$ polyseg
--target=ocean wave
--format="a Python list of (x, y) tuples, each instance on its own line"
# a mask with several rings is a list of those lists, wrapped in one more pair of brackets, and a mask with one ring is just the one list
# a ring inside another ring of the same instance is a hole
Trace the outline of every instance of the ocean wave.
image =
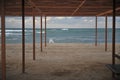
[(13, 35), (21, 35), (23, 34), (17, 33), (6, 33), (6, 36)]
[(70, 40), (73, 41), (94, 41), (94, 38), (89, 38), (77, 37), (61, 37), (59, 38), (55, 37), (54, 40), (59, 41), (66, 41)]
[[(46, 31), (42, 31), (43, 35), (45, 32)], [(35, 32), (37, 33), (41, 33), (40, 30), (39, 32)]]
[[(8, 32), (22, 32), (22, 30), (6, 30), (6, 34)], [(27, 32), (27, 30), (24, 31)]]
[(14, 33), (4, 33), (7, 35), (12, 35)]
[(68, 28), (64, 28), (60, 30), (66, 31), (70, 30)]
[(9, 38), (11, 39), (6, 39), (9, 40), (18, 40), (18, 38)]
[(6, 30), (6, 32), (22, 32), (22, 30)]

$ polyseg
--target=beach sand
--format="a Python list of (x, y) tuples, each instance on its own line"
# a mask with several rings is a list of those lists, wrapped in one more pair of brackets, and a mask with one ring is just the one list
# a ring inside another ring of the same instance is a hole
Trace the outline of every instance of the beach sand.
[[(6, 64), (7, 70), (7, 80), (112, 80), (111, 71), (104, 65), (109, 64), (111, 64), (112, 56), (111, 44), (108, 44), (108, 50), (106, 53), (104, 49), (104, 44), (98, 44), (97, 48), (96, 46), (95, 48), (94, 44), (85, 44), (69, 43), (71, 44), (65, 43), (66, 44), (60, 43), (55, 43), (53, 44), (48, 44), (46, 48), (44, 46), (43, 52), (40, 52), (40, 45), (38, 44), (36, 44), (36, 59), (37, 60), (33, 61), (32, 56), (32, 44), (26, 44), (26, 64), (25, 68), (26, 68), (24, 75), (22, 72), (22, 51), (21, 44), (7, 44), (7, 52), (6, 56), (7, 60), (7, 66)], [(1, 58), (0, 56), (0, 76), (1, 75)], [(116, 49), (118, 49), (118, 44)], [(1, 76), (0, 79), (1, 80)], [(119, 61), (118, 62), (119, 64)]]

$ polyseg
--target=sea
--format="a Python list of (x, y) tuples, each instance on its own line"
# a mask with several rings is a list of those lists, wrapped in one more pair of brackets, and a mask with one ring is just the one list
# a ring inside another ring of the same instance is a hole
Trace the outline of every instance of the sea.
[[(47, 34), (47, 43), (94, 43), (95, 41), (95, 29), (93, 28), (49, 28), (46, 30)], [(17, 44), (22, 43), (22, 29), (20, 28), (6, 28), (6, 43), (9, 44)], [(28, 43), (32, 43), (33, 41), (33, 32), (32, 28), (26, 28), (25, 31), (25, 42)], [(103, 28), (98, 28), (98, 43), (104, 43), (105, 41), (105, 29)], [(40, 33), (41, 33), (39, 28), (38, 27), (35, 31), (36, 39), (36, 43), (40, 43)], [(110, 28), (108, 28), (108, 43), (112, 43), (112, 29)], [(116, 43), (120, 43), (120, 28), (117, 28), (116, 31)], [(43, 28), (43, 43), (45, 38), (45, 31)], [(1, 36), (0, 34), (0, 38), (1, 40)]]

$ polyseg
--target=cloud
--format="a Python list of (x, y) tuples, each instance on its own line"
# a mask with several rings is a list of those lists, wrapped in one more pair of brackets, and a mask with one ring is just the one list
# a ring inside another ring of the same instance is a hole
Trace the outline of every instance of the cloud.
[(88, 20), (86, 19), (82, 20), (85, 22), (88, 22)]
[(21, 26), (21, 20), (19, 19), (14, 18), (16, 17), (6, 17), (5, 23), (6, 21), (6, 27), (9, 28), (13, 27), (16, 28), (20, 28), (17, 26)]
[(48, 16), (49, 20), (55, 20), (53, 19), (60, 20), (71, 19), (74, 17), (49, 17)]
[(93, 22), (93, 20), (89, 20), (89, 22)]
[(49, 21), (53, 18), (51, 17), (47, 17), (47, 19), (45, 20)]
[(65, 19), (65, 17), (56, 17), (54, 18), (59, 19), (62, 20), (60, 19)]
[[(67, 27), (72, 28), (95, 28), (95, 17), (47, 17), (47, 28), (54, 28), (52, 27), (57, 28), (64, 28), (66, 27), (69, 28)], [(20, 17), (6, 17), (6, 28), (22, 28), (22, 18)], [(33, 26), (33, 18), (31, 17), (25, 17), (25, 27), (28, 28), (32, 28)], [(98, 17), (98, 28), (104, 28), (105, 26), (105, 17)], [(40, 28), (40, 17), (35, 17), (35, 22), (36, 28)], [(112, 17), (108, 17), (108, 27), (111, 28), (112, 26)], [(120, 17), (116, 17), (116, 26), (120, 28)], [(43, 16), (43, 28), (44, 26), (45, 16), (44, 18)], [(0, 22), (1, 24), (1, 20)]]
[[(20, 17), (7, 17), (6, 20), (6, 27), (9, 28), (22, 28), (22, 18)], [(32, 28), (33, 26), (33, 18), (31, 17), (25, 17), (25, 27), (28, 28)], [(40, 18), (39, 17), (35, 17), (35, 24), (38, 29), (40, 26), (39, 27), (40, 23)]]

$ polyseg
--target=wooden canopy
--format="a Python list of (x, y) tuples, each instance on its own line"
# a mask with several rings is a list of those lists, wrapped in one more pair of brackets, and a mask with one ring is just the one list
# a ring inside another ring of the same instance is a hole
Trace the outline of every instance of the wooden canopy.
[[(25, 73), (25, 16), (33, 16), (33, 31), (34, 37), (32, 38), (35, 38), (35, 16), (40, 16), (45, 15), (45, 17), (48, 16), (96, 16), (96, 43), (97, 41), (97, 16), (112, 16), (113, 18), (113, 23), (112, 32), (113, 30), (112, 39), (112, 65), (115, 66), (115, 31), (116, 26), (115, 25), (115, 17), (120, 15), (120, 0), (0, 0), (0, 7), (1, 9), (0, 13), (1, 19), (1, 53), (2, 71), (2, 80), (6, 80), (6, 53), (5, 30), (6, 30), (5, 25), (5, 16), (22, 16), (22, 72)], [(41, 18), (41, 53), (42, 51), (42, 16)], [(34, 54), (33, 59), (35, 59), (35, 39), (33, 40), (33, 45), (34, 47), (33, 56)], [(107, 17), (106, 19), (106, 36), (107, 36)], [(115, 73), (113, 73), (113, 78), (115, 78)], [(24, 15), (24, 11), (25, 9), (25, 13)], [(106, 41), (107, 41), (107, 37), (106, 37)], [(44, 19), (46, 20), (46, 18)], [(46, 21), (45, 22), (46, 25)]]
[[(112, 0), (25, 0), (25, 16), (33, 16), (32, 9), (35, 9), (35, 16), (40, 16), (42, 13), (42, 15), (51, 16), (104, 16), (106, 15), (111, 16), (112, 14)], [(5, 14), (7, 16), (21, 16), (22, 10), (21, 3), (22, 3), (21, 1), (23, 0), (5, 0), (6, 5)], [(116, 16), (119, 16), (120, 14), (120, 0), (116, 0), (116, 10), (117, 12)], [(1, 2), (0, 4), (1, 6)], [(0, 13), (1, 15), (1, 11)]]

